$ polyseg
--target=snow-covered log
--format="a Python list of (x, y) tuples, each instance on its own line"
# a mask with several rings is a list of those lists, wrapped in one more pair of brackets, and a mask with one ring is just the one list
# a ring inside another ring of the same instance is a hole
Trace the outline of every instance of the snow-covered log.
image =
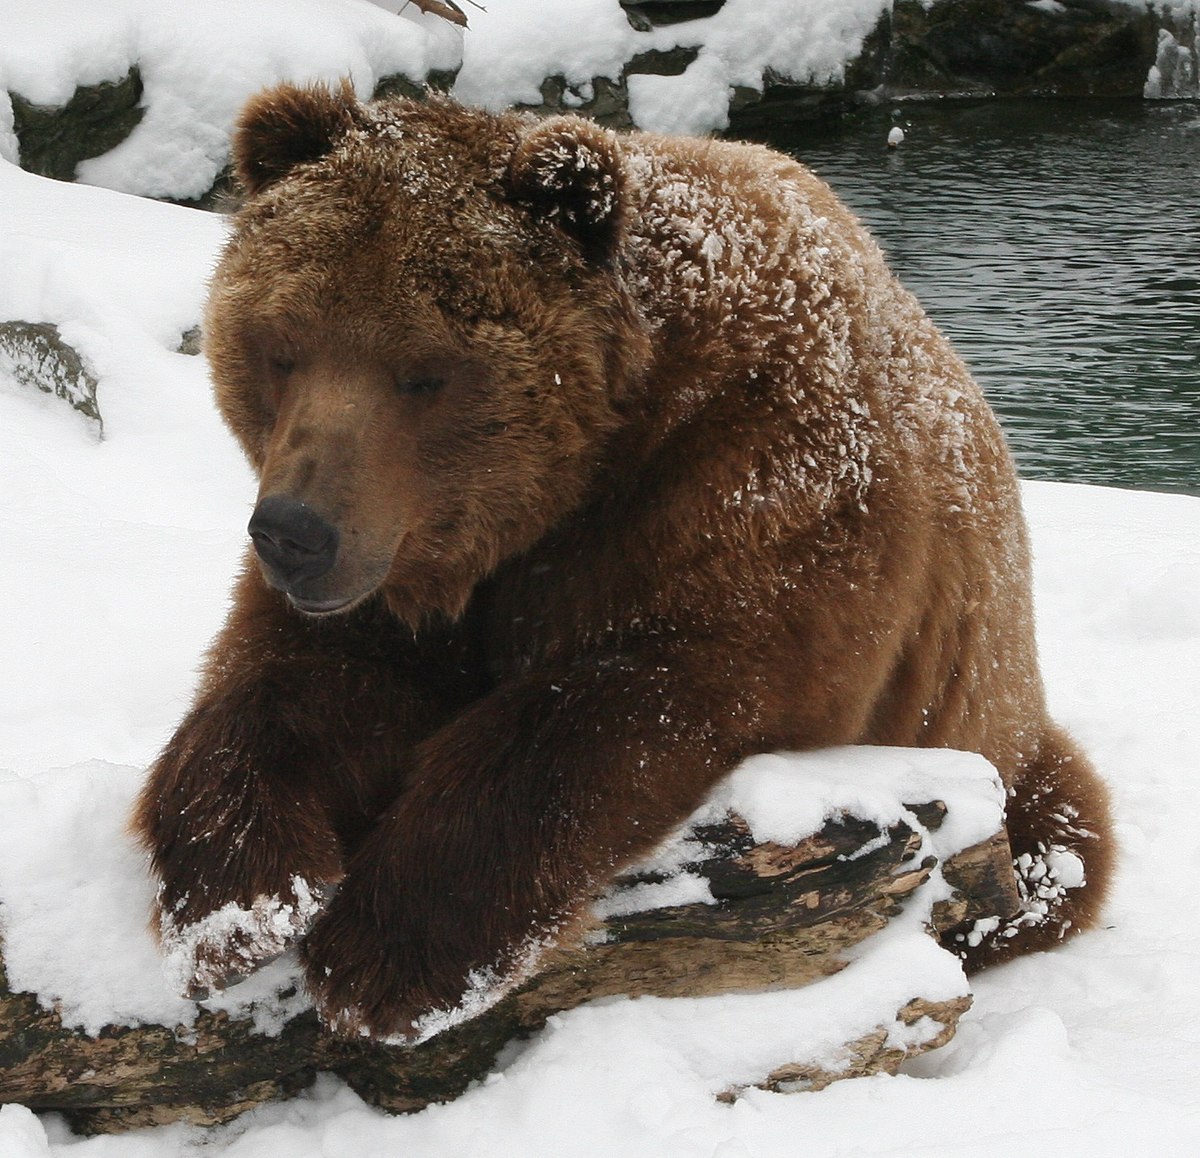
[[(627, 875), (595, 905), (595, 923), (579, 942), (550, 950), (531, 979), (474, 1018), (447, 1015), (446, 1028), (413, 1048), (338, 1039), (321, 1030), (312, 1011), (304, 1009), (264, 1032), (249, 1015), (202, 1008), (192, 1025), (112, 1024), (92, 1034), (66, 1024), (44, 998), (10, 989), (0, 961), (0, 1101), (65, 1112), (77, 1129), (111, 1131), (176, 1120), (214, 1124), (264, 1101), (303, 1089), (320, 1070), (338, 1073), (369, 1102), (400, 1112), (452, 1098), (487, 1072), (505, 1042), (535, 1030), (554, 1014), (595, 998), (622, 995), (688, 998), (806, 986), (830, 977), (871, 952), (871, 936), (890, 926), (950, 933), (981, 918), (1017, 910), (1007, 840), (1002, 829), (981, 838), (979, 798), (966, 800), (969, 824), (933, 797), (881, 811), (869, 796), (832, 806), (827, 791), (825, 822), (797, 840), (763, 839), (752, 805), (763, 797), (761, 776), (750, 778), (748, 820), (727, 806), (740, 802), (736, 791), (702, 812), (654, 861)], [(878, 1012), (858, 1021), (832, 1056), (826, 1041), (814, 1055), (785, 1058), (743, 1084), (778, 1089), (818, 1088), (837, 1078), (894, 1070), (904, 1058), (945, 1043), (970, 1001), (965, 985), (931, 984), (925, 969), (895, 979)], [(735, 1099), (742, 1086), (716, 1092), (716, 1097)], [(918, 754), (976, 760), (951, 753)], [(929, 942), (930, 952), (952, 957)]]

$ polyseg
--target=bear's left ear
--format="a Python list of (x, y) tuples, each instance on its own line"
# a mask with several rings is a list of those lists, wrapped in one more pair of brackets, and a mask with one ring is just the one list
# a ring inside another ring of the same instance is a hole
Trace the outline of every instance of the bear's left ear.
[(587, 258), (598, 261), (607, 260), (616, 248), (622, 224), (624, 200), (624, 179), (619, 141), (616, 134), (580, 117), (556, 116), (541, 121), (521, 137), (512, 156), (507, 174), (511, 194), (535, 212), (555, 221), (580, 243)]
[(344, 134), (360, 123), (362, 110), (349, 81), (343, 80), (337, 89), (318, 84), (305, 87), (282, 84), (256, 95), (246, 105), (237, 124), (233, 141), (234, 170), (243, 187), (250, 196), (274, 183), (299, 164), (317, 160), (329, 153)]

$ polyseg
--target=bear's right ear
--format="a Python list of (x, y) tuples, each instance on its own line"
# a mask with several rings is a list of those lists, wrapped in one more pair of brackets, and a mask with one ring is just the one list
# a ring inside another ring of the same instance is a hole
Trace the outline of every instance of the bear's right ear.
[(320, 84), (303, 87), (285, 84), (264, 91), (251, 99), (240, 114), (233, 141), (234, 173), (247, 193), (253, 195), (277, 181), (297, 165), (319, 159), (330, 152), (339, 138), (359, 123), (361, 107), (348, 80), (343, 80), (336, 90)]

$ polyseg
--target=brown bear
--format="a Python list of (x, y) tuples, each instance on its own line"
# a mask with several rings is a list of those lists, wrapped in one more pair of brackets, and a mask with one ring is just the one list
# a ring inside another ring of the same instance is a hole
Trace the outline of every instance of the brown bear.
[(1013, 465), (996, 422), (964, 366), (832, 191), (797, 162), (755, 145), (610, 132), (582, 119), (485, 113), (443, 99), (360, 104), (349, 90), (280, 86), (251, 102), (237, 130), (234, 164), (246, 194), (212, 284), (204, 328), (219, 407), (262, 480), (249, 531), (254, 546), (193, 707), (151, 771), (134, 819), (161, 882), (157, 905), (163, 942), (193, 995), (221, 986), (298, 940), (311, 994), (325, 1021), (344, 1032), (411, 1037), (425, 1015), (519, 980), (613, 875), (659, 843), (741, 759), (756, 752), (858, 743), (962, 748), (985, 754), (1002, 773), (1024, 911), (957, 941), (972, 965), (1047, 946), (1095, 921), (1111, 868), (1107, 795), (1084, 756), (1048, 717), (1035, 652), (1027, 538)]

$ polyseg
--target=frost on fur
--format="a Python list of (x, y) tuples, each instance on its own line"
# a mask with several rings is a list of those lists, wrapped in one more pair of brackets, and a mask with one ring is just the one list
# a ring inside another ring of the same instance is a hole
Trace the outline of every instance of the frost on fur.
[(615, 135), (596, 126), (567, 116), (545, 119), (523, 137), (511, 160), (509, 178), (513, 193), (577, 238), (591, 258), (607, 257), (615, 246), (620, 229), (624, 177)]
[[(456, 1026), (480, 1016), (537, 972), (547, 952), (559, 942), (561, 929), (556, 926), (543, 935), (528, 937), (510, 964), (481, 967), (468, 972), (462, 994), (455, 1005), (420, 1010), (406, 1029), (378, 1037), (385, 1044), (401, 1047), (419, 1045)], [(335, 1010), (317, 1008), (322, 1020), (332, 1032), (344, 1037), (371, 1037), (372, 1033), (362, 1008), (352, 1005)]]
[(259, 896), (247, 909), (231, 901), (198, 922), (177, 926), (170, 912), (161, 912), (160, 929), (168, 981), (176, 991), (198, 1001), (233, 984), (275, 958), (306, 933), (322, 907), (322, 900), (298, 874), (291, 879), (292, 896)]
[(415, 1020), (410, 1044), (420, 1044), (454, 1026), (474, 1018), (493, 1006), (518, 985), (528, 979), (535, 973), (544, 953), (555, 943), (554, 933), (543, 937), (531, 937), (518, 953), (513, 964), (502, 970), (490, 967), (471, 971), (468, 975), (466, 988), (458, 1005), (453, 1008), (429, 1010)]

